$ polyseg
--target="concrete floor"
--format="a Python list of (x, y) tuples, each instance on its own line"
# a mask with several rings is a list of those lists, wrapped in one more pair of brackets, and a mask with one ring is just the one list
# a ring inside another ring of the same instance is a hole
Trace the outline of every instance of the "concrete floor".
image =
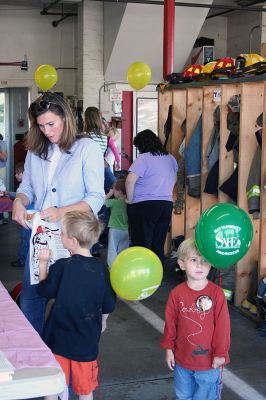
[[(100, 387), (95, 393), (94, 398), (100, 400), (175, 400), (172, 384), (172, 374), (168, 370), (164, 361), (164, 353), (159, 347), (159, 343), (163, 326), (164, 307), (170, 290), (176, 285), (181, 278), (177, 273), (165, 272), (162, 285), (154, 295), (140, 303), (133, 302), (128, 304), (118, 299), (116, 311), (109, 318), (106, 332), (103, 334), (100, 347)], [(239, 312), (234, 306), (230, 305), (230, 310), (232, 330), (231, 363), (223, 372), (224, 389), (222, 395), (222, 400), (261, 400), (266, 399), (266, 336), (256, 330), (255, 323)], [(0, 226), (0, 252), (1, 256), (0, 279), (9, 290), (21, 280), (23, 271), (10, 266), (10, 262), (17, 258), (16, 254), (19, 243), (19, 227), (11, 222), (9, 224)], [(78, 399), (75, 395), (70, 394), (70, 400)]]

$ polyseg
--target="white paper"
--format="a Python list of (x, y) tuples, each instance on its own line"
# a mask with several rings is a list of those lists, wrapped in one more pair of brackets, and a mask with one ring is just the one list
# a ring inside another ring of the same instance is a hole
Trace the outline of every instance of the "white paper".
[(0, 373), (7, 373), (11, 374), (14, 373), (14, 369), (15, 370), (13, 366), (2, 351), (0, 351)]
[(32, 220), (32, 232), (30, 242), (30, 281), (31, 285), (39, 283), (39, 267), (38, 250), (45, 248), (49, 248), (52, 254), (50, 259), (48, 263), (48, 269), (57, 259), (63, 258), (70, 257), (70, 252), (64, 248), (61, 239), (61, 232), (59, 223), (53, 223), (40, 219), (40, 215), (37, 211), (34, 216)]

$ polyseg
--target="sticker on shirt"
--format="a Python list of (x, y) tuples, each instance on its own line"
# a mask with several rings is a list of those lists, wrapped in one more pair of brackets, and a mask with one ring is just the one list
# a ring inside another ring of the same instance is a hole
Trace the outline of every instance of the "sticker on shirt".
[(196, 306), (198, 310), (202, 312), (206, 312), (210, 310), (212, 307), (212, 299), (207, 295), (202, 295), (198, 297), (196, 301)]

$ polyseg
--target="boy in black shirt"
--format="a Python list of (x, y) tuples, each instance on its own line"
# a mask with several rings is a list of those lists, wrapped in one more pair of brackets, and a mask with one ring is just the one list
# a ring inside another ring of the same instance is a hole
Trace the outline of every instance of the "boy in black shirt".
[[(98, 369), (97, 364), (98, 348), (101, 332), (105, 330), (108, 314), (114, 310), (115, 304), (115, 296), (110, 284), (108, 267), (100, 259), (92, 257), (89, 250), (98, 239), (101, 232), (101, 225), (93, 214), (79, 211), (72, 211), (65, 214), (61, 222), (62, 231), (61, 236), (64, 247), (68, 249), (72, 255), (70, 258), (64, 258), (57, 261), (52, 265), (47, 274), (47, 266), (52, 252), (48, 249), (43, 249), (39, 251), (40, 282), (37, 287), (38, 294), (48, 299), (54, 298), (55, 300), (46, 324), (44, 332), (44, 340), (51, 349), (66, 375), (66, 380), (68, 385), (71, 371), (73, 389), (79, 396), (79, 400), (93, 400), (92, 392), (98, 386), (97, 379)], [(57, 396), (49, 397), (49, 400), (57, 399)]]

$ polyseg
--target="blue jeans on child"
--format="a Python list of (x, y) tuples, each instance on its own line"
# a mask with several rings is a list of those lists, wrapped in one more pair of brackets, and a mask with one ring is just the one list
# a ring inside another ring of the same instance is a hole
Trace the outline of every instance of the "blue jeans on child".
[(29, 257), (29, 252), (26, 259), (24, 271), (22, 290), (20, 298), (20, 307), (25, 316), (34, 328), (39, 334), (41, 336), (43, 332), (44, 325), (45, 319), (45, 313), (47, 301), (46, 299), (39, 296), (36, 290), (36, 285), (30, 285), (30, 280)]
[(108, 243), (107, 263), (110, 269), (114, 260), (119, 253), (125, 249), (129, 247), (129, 237), (128, 230), (123, 230), (119, 229), (109, 228)]
[(176, 363), (174, 371), (174, 386), (176, 394), (176, 400), (220, 400), (222, 386), (221, 383), (220, 368), (216, 369), (204, 370), (192, 370), (186, 369), (177, 364)]

